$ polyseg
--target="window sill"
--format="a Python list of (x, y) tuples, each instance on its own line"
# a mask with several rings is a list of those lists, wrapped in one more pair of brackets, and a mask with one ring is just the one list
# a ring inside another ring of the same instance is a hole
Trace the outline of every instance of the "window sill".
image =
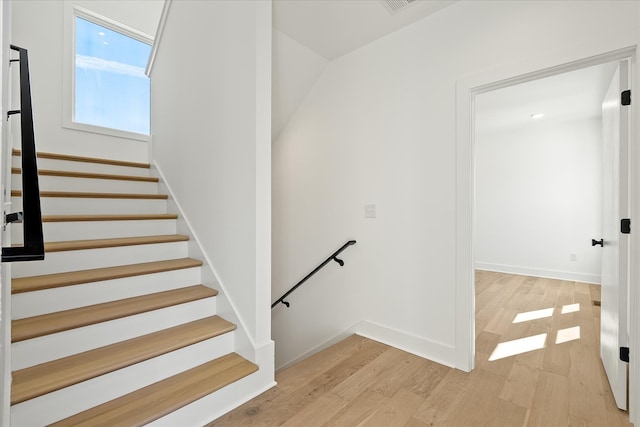
[(126, 131), (110, 128), (75, 122), (65, 122), (63, 125), (64, 128), (92, 133), (105, 135), (115, 137), (147, 142), (150, 140), (150, 135)]

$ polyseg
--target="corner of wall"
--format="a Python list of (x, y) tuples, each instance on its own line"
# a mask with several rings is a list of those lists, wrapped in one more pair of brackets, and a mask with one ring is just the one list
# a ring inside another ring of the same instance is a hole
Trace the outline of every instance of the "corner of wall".
[[(275, 343), (271, 340), (262, 340), (258, 345), (250, 334), (245, 321), (230, 298), (225, 286), (220, 279), (213, 266), (212, 262), (204, 251), (199, 239), (185, 215), (183, 210), (175, 198), (172, 189), (167, 183), (161, 169), (154, 161), (152, 167), (160, 180), (159, 190), (169, 195), (168, 204), (168, 212), (178, 213), (177, 232), (189, 236), (188, 254), (192, 257), (203, 260), (201, 279), (202, 284), (218, 290), (216, 300), (217, 310), (219, 315), (237, 325), (234, 335), (234, 351), (259, 366), (259, 371), (244, 382), (250, 382), (249, 386), (239, 387), (243, 390), (252, 390), (252, 395), (248, 397), (247, 394), (238, 393), (238, 402), (227, 403), (225, 408), (219, 411), (219, 416), (233, 409), (241, 404), (276, 385), (274, 380), (275, 372)], [(234, 389), (227, 393), (234, 394)]]
[(255, 357), (254, 352), (257, 347), (254, 340), (248, 332), (245, 320), (241, 317), (233, 302), (229, 299), (225, 284), (221, 281), (213, 266), (213, 264), (202, 248), (199, 237), (194, 231), (180, 204), (176, 201), (173, 190), (167, 182), (163, 173), (158, 164), (154, 161), (152, 165), (160, 180), (159, 190), (169, 195), (168, 204), (168, 212), (170, 212), (178, 214), (177, 233), (186, 235), (190, 237), (189, 241), (188, 250), (189, 256), (203, 260), (202, 273), (202, 284), (211, 288), (216, 288), (219, 292), (217, 298), (217, 305), (219, 314), (237, 325), (236, 334), (236, 349), (242, 356), (254, 361)]
[(171, 7), (172, 0), (165, 0), (165, 2), (158, 25), (152, 48), (147, 65), (145, 70), (145, 74), (149, 77), (151, 77), (153, 66), (158, 49), (161, 43), (161, 40), (164, 33), (164, 30), (170, 7)]

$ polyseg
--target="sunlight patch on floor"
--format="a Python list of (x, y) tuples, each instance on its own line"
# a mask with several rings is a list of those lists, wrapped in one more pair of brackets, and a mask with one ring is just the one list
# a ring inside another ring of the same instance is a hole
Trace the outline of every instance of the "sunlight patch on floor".
[(492, 361), (540, 349), (544, 348), (547, 335), (547, 333), (540, 334), (528, 337), (505, 342), (498, 344), (488, 360)]
[(518, 323), (549, 317), (553, 316), (554, 307), (550, 308), (532, 311), (520, 313), (517, 314), (512, 323)]
[(558, 330), (555, 343), (559, 344), (575, 340), (580, 339), (580, 326), (576, 326), (574, 327)]
[(578, 303), (573, 303), (575, 304), (564, 305), (561, 310), (561, 314), (566, 314), (574, 312), (578, 312), (580, 309), (580, 304)]
[[(544, 348), (546, 340), (547, 333), (499, 343), (487, 361), (493, 361), (520, 354)], [(517, 313), (512, 322), (514, 324), (540, 319), (552, 317), (554, 313), (555, 307)], [(556, 335), (555, 344), (560, 344), (580, 339), (580, 327), (576, 326), (558, 330)], [(560, 310), (560, 314), (566, 314), (580, 312), (580, 303), (564, 304)]]

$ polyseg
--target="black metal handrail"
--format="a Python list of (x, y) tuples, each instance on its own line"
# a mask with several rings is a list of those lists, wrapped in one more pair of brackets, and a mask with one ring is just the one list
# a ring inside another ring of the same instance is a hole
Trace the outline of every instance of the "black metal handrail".
[(290, 303), (284, 299), (293, 292), (311, 277), (331, 261), (337, 262), (340, 266), (344, 266), (344, 261), (336, 257), (348, 247), (352, 245), (356, 244), (356, 240), (350, 240), (345, 243), (341, 248), (336, 251), (331, 255), (310, 273), (306, 276), (290, 289), (271, 305), (271, 308), (274, 308), (277, 304), (281, 303), (285, 305), (286, 307), (290, 307)]
[(11, 45), (12, 50), (19, 52), (20, 73), (20, 110), (12, 110), (7, 112), (7, 119), (14, 114), (20, 114), (21, 122), (22, 187), (23, 212), (6, 215), (4, 219), (4, 223), (22, 220), (23, 224), (23, 246), (17, 247), (2, 247), (1, 262), (44, 260), (44, 246), (36, 153), (29, 73), (28, 54), (26, 49)]

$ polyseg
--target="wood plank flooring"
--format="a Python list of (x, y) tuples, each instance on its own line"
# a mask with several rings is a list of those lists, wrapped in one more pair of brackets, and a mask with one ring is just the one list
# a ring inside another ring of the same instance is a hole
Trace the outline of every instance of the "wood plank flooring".
[(446, 367), (374, 341), (355, 335), (303, 361), (276, 374), (277, 386), (212, 423), (207, 427), (272, 426), (402, 426), (413, 427), (436, 426), (591, 426), (630, 426), (627, 413), (616, 408), (599, 356), (599, 332), (600, 308), (592, 303), (600, 300), (599, 286), (573, 282), (480, 271), (476, 274), (476, 370), (468, 373)]

